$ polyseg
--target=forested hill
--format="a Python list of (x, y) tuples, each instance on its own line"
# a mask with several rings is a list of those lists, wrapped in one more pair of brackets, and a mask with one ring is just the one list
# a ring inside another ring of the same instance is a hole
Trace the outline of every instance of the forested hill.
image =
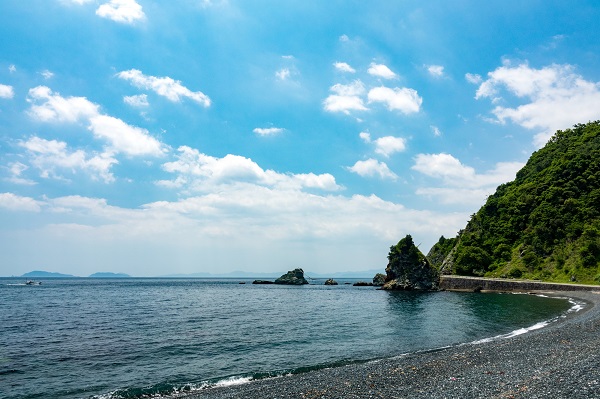
[(499, 186), (454, 240), (442, 238), (429, 253), (430, 262), (444, 273), (481, 276), (537, 279), (561, 282), (576, 281), (584, 283), (600, 283), (600, 121), (575, 126), (571, 129), (557, 132), (545, 146), (531, 156), (525, 167), (518, 172), (515, 181)]

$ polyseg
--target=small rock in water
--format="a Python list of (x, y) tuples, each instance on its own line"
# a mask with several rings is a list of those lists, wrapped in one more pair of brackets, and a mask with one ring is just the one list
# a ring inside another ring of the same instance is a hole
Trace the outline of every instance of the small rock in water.
[(338, 285), (338, 282), (331, 278), (327, 280), (326, 280), (324, 284), (325, 285)]

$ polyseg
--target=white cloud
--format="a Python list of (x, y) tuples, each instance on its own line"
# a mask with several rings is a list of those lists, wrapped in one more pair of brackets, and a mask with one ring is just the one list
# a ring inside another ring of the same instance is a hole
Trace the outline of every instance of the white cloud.
[(377, 176), (382, 179), (390, 179), (395, 180), (398, 176), (390, 170), (385, 162), (380, 162), (372, 158), (364, 161), (358, 161), (351, 167), (347, 169), (363, 177), (373, 177)]
[(426, 67), (429, 74), (435, 77), (442, 77), (444, 74), (444, 66), (436, 65), (430, 65)]
[(348, 64), (344, 62), (336, 62), (333, 64), (336, 69), (343, 72), (351, 73), (355, 73), (357, 71)]
[(110, 19), (116, 22), (130, 24), (134, 23), (136, 21), (145, 19), (145, 15), (141, 6), (134, 0), (111, 0), (107, 3), (100, 5), (96, 11), (96, 15), (101, 17)]
[(5, 180), (15, 184), (24, 185), (36, 185), (35, 181), (22, 177), (23, 172), (24, 172), (30, 168), (21, 162), (14, 162), (7, 167), (8, 171), (9, 171), (10, 177), (6, 178)]
[(58, 93), (54, 94), (51, 89), (45, 86), (39, 86), (29, 90), (28, 102), (32, 103), (29, 113), (36, 119), (46, 122), (76, 122), (98, 114), (99, 110), (99, 106), (91, 102), (84, 97), (70, 97), (66, 98), (61, 96)]
[(340, 42), (346, 42), (350, 41), (349, 37), (345, 34), (344, 34), (340, 36), (339, 39)]
[(375, 152), (386, 157), (388, 157), (394, 153), (404, 151), (406, 148), (406, 141), (404, 138), (389, 136), (382, 137), (372, 141), (370, 133), (366, 132), (362, 132), (358, 135), (365, 143), (370, 144), (372, 143), (375, 144)]
[(379, 77), (386, 79), (392, 79), (397, 78), (397, 75), (386, 66), (387, 65), (381, 64), (371, 63), (369, 68), (367, 72), (371, 75)]
[(15, 65), (13, 64), (11, 64), (8, 68), (9, 72), (12, 73), (16, 72), (16, 70), (17, 70)]
[(492, 111), (500, 123), (504, 123), (509, 120), (528, 129), (535, 129), (539, 131), (534, 138), (534, 143), (539, 146), (543, 146), (556, 130), (567, 128), (577, 123), (582, 123), (598, 119), (600, 115), (598, 107), (600, 103), (600, 82), (590, 82), (574, 72), (574, 68), (569, 65), (559, 65), (555, 64), (538, 69), (532, 68), (525, 63), (514, 67), (507, 63), (488, 74), (488, 79), (480, 84), (476, 94), (477, 99), (497, 96), (501, 88), (506, 89), (510, 94), (526, 99), (527, 103), (514, 108), (497, 105)]
[(475, 84), (479, 84), (482, 82), (482, 78), (480, 75), (476, 74), (466, 73), (465, 75), (465, 79), (470, 83)]
[(165, 151), (161, 142), (151, 136), (147, 130), (145, 129), (129, 125), (117, 118), (105, 115), (98, 115), (91, 118), (89, 128), (96, 137), (104, 139), (108, 141), (112, 150), (134, 156), (139, 155), (146, 155), (161, 156)]
[(378, 102), (384, 103), (390, 111), (397, 110), (405, 114), (415, 113), (420, 111), (420, 107), (422, 103), (422, 99), (418, 94), (416, 90), (408, 88), (396, 88), (392, 89), (387, 87), (382, 86), (371, 89), (368, 94), (369, 103)]
[(0, 208), (3, 208), (12, 211), (40, 212), (41, 208), (41, 204), (37, 201), (32, 198), (19, 196), (12, 193), (0, 193)]
[(108, 151), (124, 153), (130, 155), (148, 155), (157, 156), (161, 155), (166, 151), (162, 143), (151, 136), (147, 130), (129, 125), (121, 120), (107, 115), (100, 114), (99, 106), (82, 97), (70, 97), (66, 98), (52, 92), (48, 87), (39, 86), (29, 91), (28, 102), (32, 103), (29, 114), (36, 119), (46, 122), (66, 122), (73, 123), (77, 122), (88, 123), (88, 128), (96, 137), (107, 141), (109, 145)]
[(333, 94), (327, 97), (324, 101), (324, 110), (331, 112), (342, 112), (348, 115), (352, 110), (362, 111), (367, 110), (361, 97), (360, 96), (365, 94), (365, 86), (360, 80), (356, 80), (348, 85), (337, 84), (331, 87), (329, 90), (336, 94)]
[(144, 75), (140, 70), (132, 69), (127, 71), (123, 71), (117, 74), (118, 77), (128, 81), (137, 87), (151, 90), (173, 102), (180, 102), (182, 98), (188, 98), (205, 107), (210, 106), (211, 102), (210, 98), (200, 91), (194, 92), (182, 85), (180, 81), (175, 80), (169, 77), (157, 77)]
[(26, 149), (32, 154), (31, 163), (40, 170), (40, 176), (44, 178), (62, 178), (62, 176), (57, 170), (74, 173), (79, 170), (85, 171), (94, 179), (100, 179), (107, 183), (114, 181), (114, 177), (110, 171), (111, 167), (119, 162), (108, 153), (95, 154), (90, 157), (82, 150), (70, 151), (67, 148), (67, 143), (54, 140), (47, 140), (37, 137), (33, 137), (28, 140), (20, 143), (20, 146)]
[(285, 189), (300, 190), (304, 188), (316, 188), (328, 191), (336, 191), (342, 188), (335, 182), (335, 178), (329, 174), (285, 174), (276, 172), (272, 170), (264, 170), (251, 159), (236, 155), (229, 154), (222, 158), (218, 158), (201, 153), (197, 150), (183, 145), (178, 150), (177, 160), (173, 162), (168, 162), (163, 165), (163, 170), (178, 175), (172, 180), (157, 182), (157, 184), (168, 187), (185, 188), (192, 191), (205, 191), (216, 186), (235, 184), (248, 184)]
[(47, 80), (53, 77), (54, 75), (54, 73), (46, 69), (39, 73)]
[(13, 98), (14, 96), (14, 90), (12, 86), (8, 85), (0, 84), (0, 98), (9, 99)]
[(390, 136), (387, 136), (376, 139), (375, 142), (376, 147), (375, 152), (384, 156), (387, 157), (397, 152), (403, 152), (406, 148), (406, 140), (403, 138)]
[(286, 129), (281, 128), (273, 127), (269, 128), (257, 128), (253, 129), (253, 132), (258, 135), (262, 136), (266, 136), (275, 135), (283, 132)]
[(410, 168), (425, 175), (441, 181), (443, 187), (422, 187), (417, 190), (416, 194), (436, 198), (437, 201), (448, 204), (481, 205), (485, 200), (486, 196), (492, 194), (499, 185), (514, 180), (516, 174), (525, 164), (518, 162), (509, 162), (497, 163), (493, 169), (481, 174), (477, 173), (474, 168), (464, 165), (456, 158), (449, 154), (442, 153), (438, 154), (420, 154), (415, 157), (415, 164)]
[(149, 105), (148, 99), (146, 94), (141, 94), (139, 95), (125, 96), (123, 97), (123, 101), (127, 104), (133, 107), (139, 108), (148, 107)]
[[(2, 261), (20, 259), (23, 264), (42, 264), (70, 273), (86, 275), (110, 263), (115, 269), (139, 276), (153, 276), (165, 274), (164, 261), (177, 259), (169, 264), (171, 273), (191, 273), (199, 270), (198, 265), (206, 272), (230, 271), (243, 263), (249, 270), (279, 272), (292, 258), (295, 265), (310, 265), (310, 270), (322, 273), (344, 270), (365, 270), (378, 266), (385, 268), (385, 254), (390, 245), (409, 232), (424, 249), (436, 242), (440, 235), (450, 236), (463, 226), (468, 218), (466, 213), (441, 213), (408, 209), (400, 204), (383, 200), (375, 195), (363, 196), (324, 195), (249, 185), (229, 185), (216, 192), (184, 198), (176, 201), (159, 201), (132, 208), (112, 206), (105, 199), (76, 196), (46, 198), (29, 210), (42, 212), (36, 226), (24, 225), (2, 236)], [(0, 203), (10, 203), (13, 199), (2, 195)], [(69, 251), (55, 251), (68, 246)], [(82, 265), (81, 258), (90, 259)], [(17, 197), (17, 203), (25, 201)], [(134, 257), (138, 262), (129, 262)]]
[(277, 70), (275, 74), (278, 79), (281, 80), (287, 80), (290, 76), (290, 70), (287, 68), (282, 68), (282, 69), (278, 71)]
[(441, 131), (437, 126), (431, 125), (430, 127), (435, 137), (439, 137), (442, 136), (442, 132)]

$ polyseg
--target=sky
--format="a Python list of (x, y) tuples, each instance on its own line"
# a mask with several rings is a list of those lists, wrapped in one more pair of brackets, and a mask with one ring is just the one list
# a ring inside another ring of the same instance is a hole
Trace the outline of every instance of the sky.
[(265, 0), (2, 0), (0, 10), (0, 276), (20, 275), (35, 269), (85, 276), (98, 271), (124, 272), (136, 276), (243, 271), (283, 273), (297, 267), (316, 273), (386, 269), (388, 248), (409, 233), (425, 254), (441, 236), (454, 237), (499, 185), (511, 181), (533, 152), (542, 147), (556, 130), (600, 119), (600, 6), (596, 0), (411, 1)]

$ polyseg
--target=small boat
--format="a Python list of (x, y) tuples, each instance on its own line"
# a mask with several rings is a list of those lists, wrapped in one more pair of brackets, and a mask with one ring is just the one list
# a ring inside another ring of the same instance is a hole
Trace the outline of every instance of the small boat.
[(27, 280), (25, 284), (26, 285), (40, 285), (43, 283), (39, 281)]

